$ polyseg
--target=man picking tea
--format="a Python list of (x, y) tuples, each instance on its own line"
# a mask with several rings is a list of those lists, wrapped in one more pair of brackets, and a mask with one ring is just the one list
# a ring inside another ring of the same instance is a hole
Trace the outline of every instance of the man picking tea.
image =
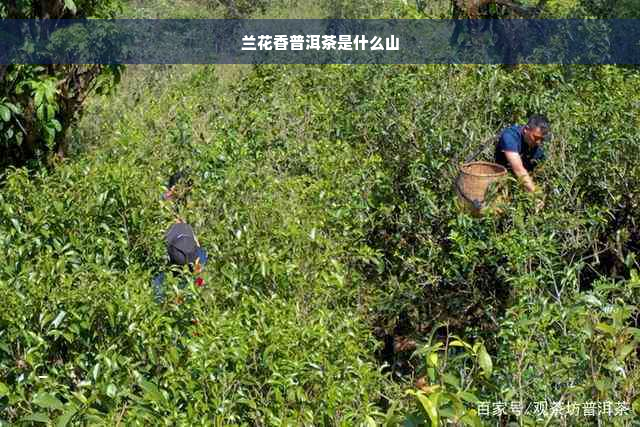
[(501, 133), (495, 149), (495, 162), (504, 166), (515, 174), (523, 184), (526, 190), (530, 192), (535, 192), (536, 187), (530, 174), (545, 156), (542, 145), (549, 132), (549, 127), (548, 120), (543, 116), (535, 115), (530, 117), (526, 125), (514, 125), (503, 130)]

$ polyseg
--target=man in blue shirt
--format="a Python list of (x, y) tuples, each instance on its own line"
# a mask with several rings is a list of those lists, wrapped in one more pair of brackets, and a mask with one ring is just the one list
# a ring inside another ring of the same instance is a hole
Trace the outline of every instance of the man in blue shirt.
[(527, 191), (533, 192), (537, 189), (529, 173), (533, 171), (539, 162), (543, 160), (545, 156), (543, 149), (542, 144), (549, 132), (549, 126), (548, 121), (544, 116), (534, 115), (529, 120), (525, 126), (514, 125), (503, 130), (496, 145), (495, 154), (495, 161), (509, 169), (519, 178)]

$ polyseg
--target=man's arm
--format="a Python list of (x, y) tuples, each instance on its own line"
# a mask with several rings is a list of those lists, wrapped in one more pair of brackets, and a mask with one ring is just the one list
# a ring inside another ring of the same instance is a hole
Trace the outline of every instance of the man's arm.
[(508, 151), (503, 151), (507, 160), (508, 160), (514, 173), (522, 182), (526, 190), (530, 192), (535, 192), (536, 188), (534, 183), (526, 168), (524, 166), (521, 157), (518, 152)]

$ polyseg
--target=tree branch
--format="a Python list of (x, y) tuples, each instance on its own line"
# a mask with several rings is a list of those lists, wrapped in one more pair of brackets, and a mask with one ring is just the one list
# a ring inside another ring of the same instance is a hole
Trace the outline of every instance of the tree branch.
[(515, 0), (453, 0), (453, 13), (454, 17), (459, 16), (461, 11), (465, 12), (468, 17), (474, 19), (480, 18), (480, 8), (493, 4), (504, 6), (520, 16), (527, 17), (537, 16), (545, 6), (548, 0), (539, 0), (538, 4), (534, 7), (527, 7), (522, 5)]

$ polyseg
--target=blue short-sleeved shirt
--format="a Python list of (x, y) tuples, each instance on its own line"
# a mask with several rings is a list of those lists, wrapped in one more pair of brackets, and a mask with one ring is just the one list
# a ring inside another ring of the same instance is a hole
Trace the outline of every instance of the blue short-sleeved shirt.
[(510, 164), (503, 151), (515, 152), (520, 154), (524, 167), (529, 171), (534, 170), (538, 163), (546, 157), (543, 149), (540, 145), (532, 149), (526, 142), (522, 133), (524, 126), (520, 125), (513, 125), (503, 130), (496, 145), (495, 156), (496, 163), (501, 164), (510, 170)]

